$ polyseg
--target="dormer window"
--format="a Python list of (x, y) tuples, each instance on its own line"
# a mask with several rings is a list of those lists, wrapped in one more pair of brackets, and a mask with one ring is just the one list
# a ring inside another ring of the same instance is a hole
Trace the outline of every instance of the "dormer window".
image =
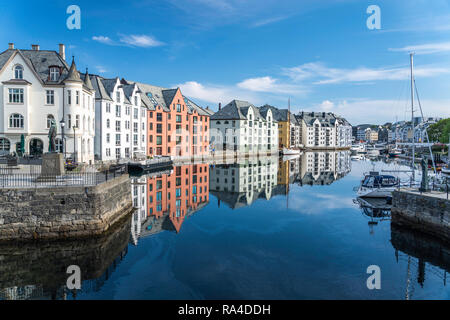
[(58, 81), (59, 78), (60, 72), (58, 67), (50, 67), (50, 81)]
[(23, 79), (23, 67), (21, 65), (17, 65), (14, 70), (15, 70), (15, 79)]

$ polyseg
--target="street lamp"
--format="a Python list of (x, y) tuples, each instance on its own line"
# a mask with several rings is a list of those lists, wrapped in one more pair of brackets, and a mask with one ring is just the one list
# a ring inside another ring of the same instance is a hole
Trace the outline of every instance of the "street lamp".
[(65, 124), (64, 117), (60, 122), (61, 129), (62, 135), (62, 141), (61, 148), (63, 148), (59, 151), (62, 153), (64, 153), (64, 158), (66, 158), (66, 154), (65, 149), (66, 151), (65, 144)]
[(74, 136), (74, 163), (78, 162), (76, 160), (76, 131), (77, 127), (75, 126), (73, 126)]

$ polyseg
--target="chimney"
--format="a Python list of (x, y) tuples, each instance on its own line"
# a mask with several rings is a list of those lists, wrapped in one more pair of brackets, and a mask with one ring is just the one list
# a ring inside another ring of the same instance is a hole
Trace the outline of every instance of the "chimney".
[(63, 58), (61, 59), (65, 60), (65, 45), (63, 44), (59, 44), (59, 55)]
[(219, 103), (219, 109), (218, 109), (220, 112), (221, 108), (221, 103)]
[(14, 49), (14, 43), (9, 43), (8, 45), (8, 49)]
[(40, 47), (41, 46), (35, 44), (33, 45), (32, 46), (32, 50), (39, 51)]

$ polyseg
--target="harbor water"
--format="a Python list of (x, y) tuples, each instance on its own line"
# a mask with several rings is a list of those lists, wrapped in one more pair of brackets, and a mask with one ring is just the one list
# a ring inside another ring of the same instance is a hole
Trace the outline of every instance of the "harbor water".
[[(163, 173), (132, 178), (132, 191), (136, 212), (112, 232), (101, 239), (79, 241), (0, 245), (0, 299), (269, 299), (449, 299), (450, 247), (433, 238), (392, 226), (388, 210), (373, 210), (356, 201), (354, 187), (358, 186), (364, 174), (370, 171), (399, 170), (408, 168), (400, 163), (368, 160), (352, 161), (348, 152), (318, 152), (302, 154), (299, 158), (287, 159), (271, 158), (249, 159), (236, 163), (215, 165), (207, 164), (185, 165)], [(66, 289), (67, 266), (79, 265), (82, 276), (81, 290)], [(381, 273), (381, 289), (370, 290), (367, 285), (368, 266), (379, 266)], [(407, 181), (407, 173), (400, 178)]]

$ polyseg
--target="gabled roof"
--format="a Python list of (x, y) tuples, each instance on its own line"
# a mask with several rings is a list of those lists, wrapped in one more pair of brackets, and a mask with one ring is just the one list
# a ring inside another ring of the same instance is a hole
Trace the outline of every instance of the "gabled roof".
[[(0, 70), (4, 68), (6, 64), (16, 55), (19, 54), (25, 61), (42, 83), (47, 84), (60, 84), (67, 78), (69, 71), (69, 67), (66, 62), (56, 51), (42, 50), (31, 50), (9, 49), (0, 54)], [(56, 81), (50, 81), (49, 78), (50, 67), (54, 67), (52, 66), (61, 68), (60, 78)]]
[[(266, 114), (269, 109), (273, 112), (272, 113), (274, 120), (283, 122), (287, 122), (288, 120), (288, 109), (279, 109), (273, 106), (267, 104), (259, 108), (260, 112)], [(293, 124), (297, 124), (297, 120), (294, 114), (293, 115), (291, 111), (290, 116), (290, 122)]]
[(256, 107), (250, 103), (246, 101), (237, 100), (233, 100), (213, 115), (211, 116), (211, 120), (247, 120), (248, 109), (253, 108), (255, 116), (255, 120), (261, 119), (266, 120), (261, 115)]
[(297, 121), (303, 121), (305, 122), (307, 126), (311, 126), (317, 121), (319, 121), (322, 127), (334, 127), (337, 120), (333, 113), (329, 112), (301, 112), (297, 115), (295, 115)]

